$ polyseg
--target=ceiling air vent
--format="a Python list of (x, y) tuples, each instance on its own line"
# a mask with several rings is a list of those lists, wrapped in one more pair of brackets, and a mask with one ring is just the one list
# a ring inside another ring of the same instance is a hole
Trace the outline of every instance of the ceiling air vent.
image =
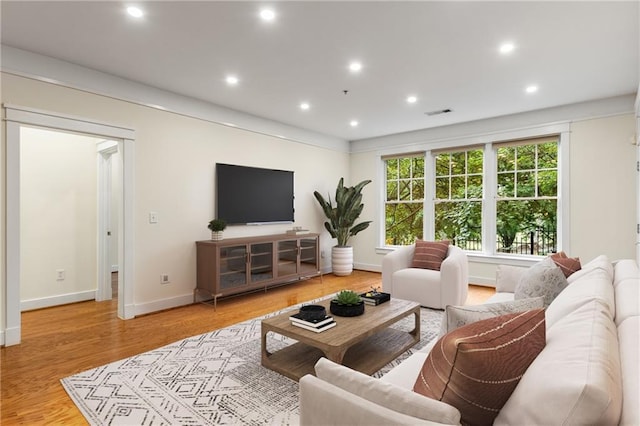
[(448, 108), (446, 109), (432, 111), (426, 112), (425, 111), (425, 115), (429, 116), (433, 116), (443, 114), (452, 112), (452, 110)]

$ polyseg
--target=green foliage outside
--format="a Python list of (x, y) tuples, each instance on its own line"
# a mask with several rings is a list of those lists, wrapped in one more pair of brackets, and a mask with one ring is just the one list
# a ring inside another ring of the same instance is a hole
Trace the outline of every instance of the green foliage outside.
[[(499, 252), (512, 253), (530, 252), (532, 248), (530, 238), (535, 235), (534, 254), (546, 254), (556, 249), (558, 166), (557, 162), (558, 146), (555, 138), (543, 143), (498, 147), (497, 154), (496, 246)], [(435, 161), (436, 169), (435, 230), (437, 239), (449, 239), (456, 245), (468, 250), (482, 250), (483, 149), (438, 154)], [(390, 245), (407, 245), (422, 237), (424, 216), (423, 199), (417, 199), (413, 194), (424, 196), (424, 186), (419, 191), (414, 190), (419, 186), (414, 180), (422, 180), (424, 185), (424, 162), (420, 163), (421, 158), (387, 159), (387, 201), (398, 201), (386, 206), (386, 243)], [(414, 172), (421, 167), (420, 173)]]
[(416, 239), (423, 239), (424, 215), (424, 157), (415, 157), (397, 158), (386, 160), (386, 176), (387, 186), (386, 190), (385, 225), (385, 245), (405, 245), (412, 244)]

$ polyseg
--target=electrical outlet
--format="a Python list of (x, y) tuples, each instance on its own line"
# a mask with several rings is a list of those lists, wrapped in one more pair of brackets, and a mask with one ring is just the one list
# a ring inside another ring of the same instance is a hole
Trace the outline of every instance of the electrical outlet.
[(149, 222), (150, 224), (154, 224), (158, 223), (158, 213), (156, 212), (150, 212), (149, 215)]
[(160, 283), (163, 284), (168, 284), (170, 282), (168, 274), (161, 274)]
[(66, 273), (64, 269), (59, 269), (57, 270), (56, 271), (57, 277), (57, 281), (61, 281), (65, 280), (66, 276)]
[(320, 257), (324, 259), (325, 257), (325, 251), (323, 250), (321, 250), (320, 255)]

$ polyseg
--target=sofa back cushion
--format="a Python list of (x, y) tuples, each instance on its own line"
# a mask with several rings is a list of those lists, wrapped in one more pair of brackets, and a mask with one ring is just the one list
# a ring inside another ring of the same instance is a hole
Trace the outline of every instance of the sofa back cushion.
[(581, 306), (595, 299), (601, 300), (610, 316), (613, 319), (616, 313), (616, 305), (612, 281), (612, 277), (609, 273), (606, 265), (600, 265), (603, 267), (591, 268), (585, 271), (581, 270), (572, 275), (570, 278), (580, 273), (580, 279), (574, 281), (570, 281), (569, 285), (558, 295), (547, 309), (546, 316), (547, 330), (557, 322)]
[(548, 328), (546, 346), (529, 367), (495, 421), (495, 425), (560, 425), (587, 424), (610, 425), (618, 424), (622, 402), (622, 388), (618, 342), (615, 325), (605, 304), (600, 300), (594, 299), (571, 312)]
[(544, 310), (538, 309), (525, 312), (509, 314), (479, 321), (456, 329), (439, 339), (424, 364), (414, 386), (414, 391), (454, 406), (460, 411), (463, 425), (491, 424), (531, 362), (545, 345)]

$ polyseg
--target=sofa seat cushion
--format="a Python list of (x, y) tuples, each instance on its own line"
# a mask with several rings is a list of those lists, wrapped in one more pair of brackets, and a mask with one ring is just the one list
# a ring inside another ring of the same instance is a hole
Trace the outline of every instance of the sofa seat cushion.
[(424, 395), (447, 403), (455, 407), (460, 411), (463, 424), (490, 424), (509, 397), (524, 372), (545, 344), (544, 309), (538, 309), (520, 313), (509, 314), (483, 320), (458, 328), (439, 339), (434, 348), (428, 356), (415, 383), (414, 390)]
[(622, 377), (623, 395), (622, 412), (620, 420), (620, 425), (627, 426), (637, 426), (640, 422), (640, 386), (638, 378), (640, 377), (640, 357), (639, 353), (640, 341), (640, 317), (636, 316), (627, 319), (618, 326), (618, 332), (621, 368), (624, 373)]
[(369, 376), (333, 362), (322, 357), (315, 365), (316, 376), (322, 380), (353, 394), (379, 405), (416, 418), (447, 424), (460, 424), (460, 414), (457, 409), (445, 403), (428, 398), (418, 394), (409, 389), (399, 387), (395, 385)]
[(514, 293), (510, 292), (497, 292), (487, 299), (485, 303), (496, 303), (513, 301), (514, 299)]
[(415, 301), (419, 303), (423, 306), (440, 306), (441, 302), (441, 272), (428, 269), (412, 268), (406, 268), (394, 272), (392, 276), (393, 286), (393, 292), (392, 297), (402, 299)]
[(561, 425), (586, 424), (613, 425), (619, 422), (622, 400), (621, 372), (616, 328), (604, 303), (596, 299), (585, 304), (568, 314), (547, 330), (546, 346), (529, 367), (496, 419), (495, 425)]

